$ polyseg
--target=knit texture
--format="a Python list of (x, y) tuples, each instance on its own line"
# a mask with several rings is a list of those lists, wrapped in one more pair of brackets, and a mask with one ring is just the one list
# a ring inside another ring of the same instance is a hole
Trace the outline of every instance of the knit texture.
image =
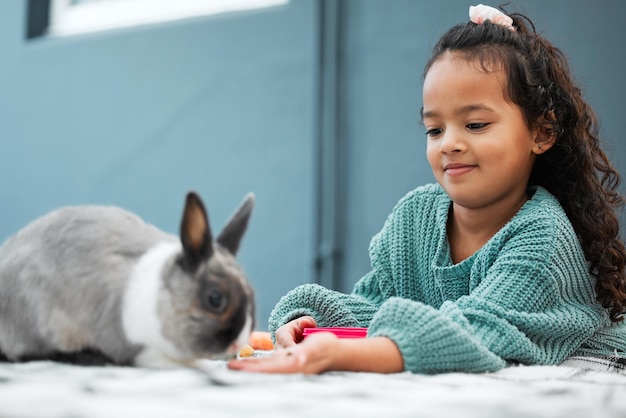
[(512, 363), (556, 365), (570, 355), (620, 356), (626, 349), (626, 327), (611, 324), (607, 313), (596, 300), (584, 255), (570, 222), (554, 197), (543, 188), (536, 188), (532, 196), (511, 220), (471, 257), (457, 264), (452, 263), (446, 233), (446, 226), (451, 201), (439, 185), (433, 183), (414, 190), (399, 201), (380, 232), (373, 238), (370, 245), (371, 271), (355, 284), (352, 294), (344, 294), (313, 284), (297, 287), (282, 298), (271, 313), (269, 327), (271, 332), (292, 319), (305, 315), (311, 315), (320, 326), (356, 326), (369, 328), (368, 337), (385, 336), (393, 340), (401, 351), (406, 371), (424, 373), (494, 371)]

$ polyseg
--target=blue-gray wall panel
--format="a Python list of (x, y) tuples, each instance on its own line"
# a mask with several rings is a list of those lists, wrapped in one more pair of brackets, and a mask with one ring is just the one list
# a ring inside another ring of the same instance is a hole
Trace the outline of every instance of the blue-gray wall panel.
[(276, 300), (298, 281), (312, 281), (313, 207), (313, 129), (315, 106), (316, 34), (314, 2), (301, 1), (263, 11), (239, 13), (60, 39), (38, 39), (27, 43), (23, 38), (25, 13), (20, 0), (9, 0), (0, 4), (0, 43), (3, 59), (0, 81), (3, 102), (0, 111), (0, 237), (5, 238), (37, 216), (61, 205), (90, 203), (113, 204), (129, 208), (165, 230), (177, 233), (185, 192), (190, 189), (198, 190), (205, 199), (214, 228), (219, 230), (247, 192), (257, 194), (257, 204), (239, 257), (257, 291), (259, 328), (266, 328), (266, 319)]

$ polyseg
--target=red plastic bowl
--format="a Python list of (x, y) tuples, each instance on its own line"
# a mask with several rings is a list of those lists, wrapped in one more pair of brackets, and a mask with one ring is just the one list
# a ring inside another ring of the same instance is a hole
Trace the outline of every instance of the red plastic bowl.
[(303, 331), (303, 337), (307, 338), (306, 337), (314, 333), (323, 332), (330, 332), (334, 334), (340, 338), (365, 338), (367, 334), (367, 328), (349, 327), (317, 327), (315, 328), (305, 328)]

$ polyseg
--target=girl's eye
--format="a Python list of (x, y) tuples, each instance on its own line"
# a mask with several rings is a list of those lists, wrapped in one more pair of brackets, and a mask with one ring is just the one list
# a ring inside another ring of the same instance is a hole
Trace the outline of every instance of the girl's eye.
[(426, 135), (429, 137), (435, 137), (440, 134), (441, 134), (443, 130), (439, 128), (434, 128), (426, 131)]
[(479, 130), (484, 128), (488, 126), (490, 124), (488, 123), (470, 123), (465, 126), (470, 130)]

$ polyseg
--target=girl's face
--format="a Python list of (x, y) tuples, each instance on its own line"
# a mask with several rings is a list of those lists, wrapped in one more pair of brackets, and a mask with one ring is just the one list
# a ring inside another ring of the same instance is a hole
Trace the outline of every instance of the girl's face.
[(423, 88), (423, 122), (427, 132), (427, 157), (435, 177), (455, 204), (470, 209), (494, 208), (509, 204), (516, 205), (525, 197), (527, 184), (535, 159), (535, 152), (541, 152), (536, 142), (536, 132), (529, 131), (520, 108), (507, 99), (505, 89), (506, 74), (496, 67), (486, 73), (477, 62), (469, 61), (450, 53), (445, 53), (433, 64), (426, 75)]

